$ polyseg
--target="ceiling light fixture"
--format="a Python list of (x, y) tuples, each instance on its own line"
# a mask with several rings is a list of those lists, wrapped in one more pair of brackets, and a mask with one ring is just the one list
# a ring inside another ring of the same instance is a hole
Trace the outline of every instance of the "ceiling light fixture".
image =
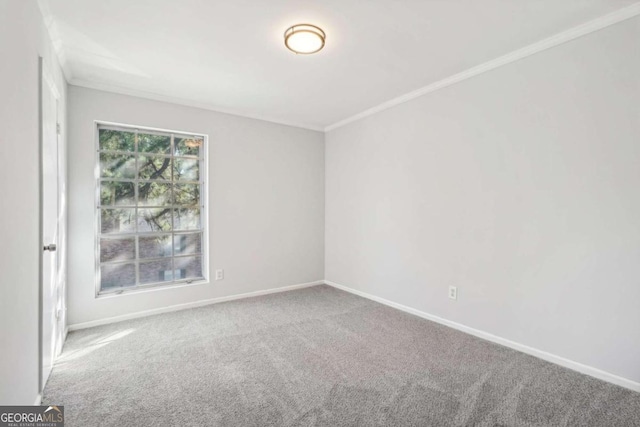
[(316, 26), (309, 24), (297, 24), (287, 29), (284, 34), (285, 47), (297, 54), (312, 54), (317, 52), (324, 48), (326, 36), (323, 30)]

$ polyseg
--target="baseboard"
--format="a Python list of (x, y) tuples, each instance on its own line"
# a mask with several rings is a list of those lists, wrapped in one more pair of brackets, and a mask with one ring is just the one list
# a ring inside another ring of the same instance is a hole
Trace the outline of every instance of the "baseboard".
[(335, 288), (351, 293), (420, 317), (458, 330), (475, 336), (513, 349), (564, 367), (599, 379), (640, 393), (640, 383), (618, 376), (596, 368), (586, 365), (531, 347), (455, 322), (388, 300), (333, 282), (325, 280), (324, 283)]
[(60, 349), (61, 349), (60, 354), (59, 354), (55, 357), (59, 357), (63, 350), (64, 350), (64, 346), (66, 342), (68, 335), (69, 331), (69, 327), (67, 326), (66, 326), (63, 333), (62, 341)]
[(219, 303), (236, 300), (283, 292), (320, 285), (326, 283), (322, 280), (317, 281), (258, 291), (221, 297), (175, 305), (132, 313), (103, 319), (69, 325), (67, 331), (74, 331), (113, 323), (165, 313), (204, 306)]
[(34, 406), (40, 406), (42, 402), (42, 394), (38, 394), (33, 405)]

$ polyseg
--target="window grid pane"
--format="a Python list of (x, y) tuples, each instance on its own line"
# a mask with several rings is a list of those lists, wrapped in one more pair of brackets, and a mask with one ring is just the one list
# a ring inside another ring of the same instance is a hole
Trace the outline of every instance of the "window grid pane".
[[(100, 175), (97, 180), (98, 190), (98, 223), (99, 285), (98, 293), (181, 282), (204, 278), (202, 262), (203, 258), (202, 194), (205, 188), (202, 176), (204, 137), (200, 136), (105, 126), (98, 125), (98, 144)], [(124, 278), (123, 283), (118, 283), (119, 278)], [(124, 249), (119, 253), (118, 244)]]

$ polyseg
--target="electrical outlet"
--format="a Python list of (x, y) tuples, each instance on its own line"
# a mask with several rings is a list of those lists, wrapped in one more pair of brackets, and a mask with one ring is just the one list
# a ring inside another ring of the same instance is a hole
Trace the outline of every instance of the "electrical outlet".
[(215, 271), (215, 279), (216, 281), (225, 279), (224, 278), (224, 270), (220, 269)]
[(449, 286), (449, 291), (448, 295), (450, 299), (457, 300), (457, 287), (453, 286)]

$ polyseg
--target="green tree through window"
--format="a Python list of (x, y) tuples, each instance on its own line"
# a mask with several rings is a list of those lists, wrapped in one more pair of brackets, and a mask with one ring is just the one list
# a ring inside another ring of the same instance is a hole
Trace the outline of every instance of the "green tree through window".
[(99, 226), (98, 251), (100, 255), (99, 292), (109, 292), (133, 287), (154, 285), (203, 278), (203, 206), (201, 196), (204, 185), (201, 179), (203, 166), (204, 138), (200, 136), (99, 125), (98, 130), (99, 171), (98, 184), (99, 188), (98, 215)]

